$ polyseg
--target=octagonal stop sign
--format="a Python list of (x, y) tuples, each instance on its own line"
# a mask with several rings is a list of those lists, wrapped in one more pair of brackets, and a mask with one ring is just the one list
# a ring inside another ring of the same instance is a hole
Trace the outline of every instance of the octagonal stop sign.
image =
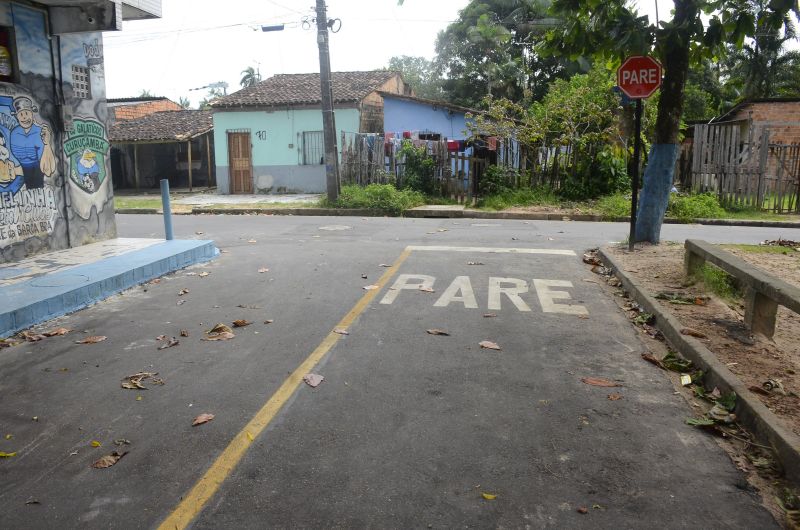
[(622, 92), (632, 99), (642, 99), (650, 97), (661, 85), (662, 71), (662, 67), (660, 63), (651, 57), (647, 56), (634, 56), (626, 59), (617, 71), (617, 83)]

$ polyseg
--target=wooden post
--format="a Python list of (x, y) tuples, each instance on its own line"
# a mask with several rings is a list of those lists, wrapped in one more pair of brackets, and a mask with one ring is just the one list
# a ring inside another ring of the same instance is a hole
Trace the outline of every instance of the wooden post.
[(212, 162), (210, 146), (210, 137), (212, 133), (210, 131), (206, 136), (207, 163), (208, 171), (207, 184), (207, 188), (210, 189), (211, 187), (212, 165), (211, 164)]
[(188, 153), (187, 151), (188, 171), (188, 179), (189, 191), (192, 192), (192, 148), (191, 139), (187, 143)]
[(140, 174), (138, 156), (138, 144), (133, 144), (134, 156), (134, 182), (135, 188), (138, 192), (140, 185)]

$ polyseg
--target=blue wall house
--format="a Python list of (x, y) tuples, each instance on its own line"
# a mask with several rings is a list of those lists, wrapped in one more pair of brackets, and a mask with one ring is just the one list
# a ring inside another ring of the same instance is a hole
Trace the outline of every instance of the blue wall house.
[[(319, 73), (277, 75), (217, 100), (212, 104), (217, 185), (218, 193), (280, 193), (295, 192), (320, 193), (325, 191), (325, 172)], [(383, 93), (411, 94), (411, 89), (397, 72), (383, 71), (333, 72), (332, 83), (338, 144), (342, 133), (382, 133), (384, 129)]]
[(123, 19), (131, 20), (160, 17), (161, 0), (132, 0), (128, 1), (88, 0), (77, 2), (49, 0), (11, 2), (0, 0), (0, 262), (15, 261), (40, 251), (64, 249), (116, 236), (107, 126), (103, 41), (102, 31), (121, 30)]
[(416, 97), (410, 95), (381, 92), (380, 94), (383, 99), (384, 125), (385, 132), (401, 133), (406, 132), (437, 134), (443, 139), (456, 140), (463, 140), (469, 137), (466, 114), (479, 112), (474, 110), (439, 101), (430, 100)]

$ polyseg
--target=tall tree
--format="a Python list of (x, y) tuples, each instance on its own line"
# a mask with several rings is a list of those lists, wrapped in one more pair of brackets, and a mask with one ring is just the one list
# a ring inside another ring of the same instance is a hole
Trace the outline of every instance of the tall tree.
[(148, 89), (142, 89), (140, 92), (138, 97), (142, 98), (155, 97), (153, 93)]
[(654, 54), (664, 66), (664, 76), (654, 132), (654, 138), (645, 172), (635, 236), (637, 241), (658, 242), (674, 174), (674, 167), (678, 152), (678, 136), (684, 105), (684, 90), (691, 64), (706, 59), (715, 59), (724, 55), (727, 42), (742, 47), (746, 37), (759, 33), (779, 31), (785, 27), (787, 13), (800, 14), (796, 0), (771, 0), (760, 18), (754, 14), (750, 0), (675, 0), (671, 19), (657, 26), (639, 14), (628, 0), (553, 0), (553, 12), (565, 22), (549, 34), (549, 50), (568, 56), (582, 56), (620, 60), (627, 55)]
[(459, 14), (458, 19), (437, 36), (435, 64), (444, 78), (443, 89), (448, 100), (468, 106), (475, 106), (487, 95), (507, 98), (513, 101), (541, 99), (547, 91), (547, 84), (558, 78), (565, 78), (576, 71), (571, 61), (564, 57), (554, 57), (549, 53), (539, 54), (535, 45), (543, 36), (538, 23), (546, 19), (550, 0), (472, 0)]
[(404, 81), (410, 85), (414, 90), (417, 96), (430, 99), (442, 99), (443, 95), (442, 84), (442, 79), (437, 71), (433, 62), (423, 57), (405, 56), (395, 56), (390, 59), (388, 69), (394, 71), (398, 71), (402, 74)]
[(198, 106), (199, 110), (204, 110), (209, 109), (211, 104), (217, 99), (224, 96), (224, 94), (222, 90), (218, 88), (210, 88), (207, 93), (203, 100), (201, 100)]
[(240, 81), (240, 85), (244, 88), (252, 86), (256, 84), (261, 81), (261, 76), (260, 72), (253, 67), (249, 65), (246, 69), (241, 72), (242, 76), (243, 76)]
[(184, 109), (189, 109), (191, 106), (191, 102), (188, 97), (181, 96), (179, 99), (178, 104)]

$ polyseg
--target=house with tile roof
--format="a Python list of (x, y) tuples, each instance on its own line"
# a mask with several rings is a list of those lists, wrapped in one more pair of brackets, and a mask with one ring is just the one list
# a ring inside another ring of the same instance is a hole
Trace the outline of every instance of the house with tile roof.
[(215, 166), (213, 160), (213, 123), (212, 112), (208, 110), (166, 110), (148, 114), (134, 119), (118, 120), (111, 125), (109, 131), (114, 189), (128, 188), (139, 189), (158, 188), (161, 179), (168, 179), (172, 188), (190, 188), (201, 186), (210, 187), (214, 185)]
[[(292, 192), (321, 193), (325, 191), (324, 148), (319, 73), (275, 75), (257, 84), (218, 99), (212, 104), (213, 116), (217, 187), (219, 193), (285, 193)], [(351, 133), (366, 132), (382, 133), (384, 129), (382, 92), (409, 95), (414, 94), (399, 73), (390, 71), (361, 71), (357, 72), (333, 72), (332, 84), (337, 140), (343, 132)]]

